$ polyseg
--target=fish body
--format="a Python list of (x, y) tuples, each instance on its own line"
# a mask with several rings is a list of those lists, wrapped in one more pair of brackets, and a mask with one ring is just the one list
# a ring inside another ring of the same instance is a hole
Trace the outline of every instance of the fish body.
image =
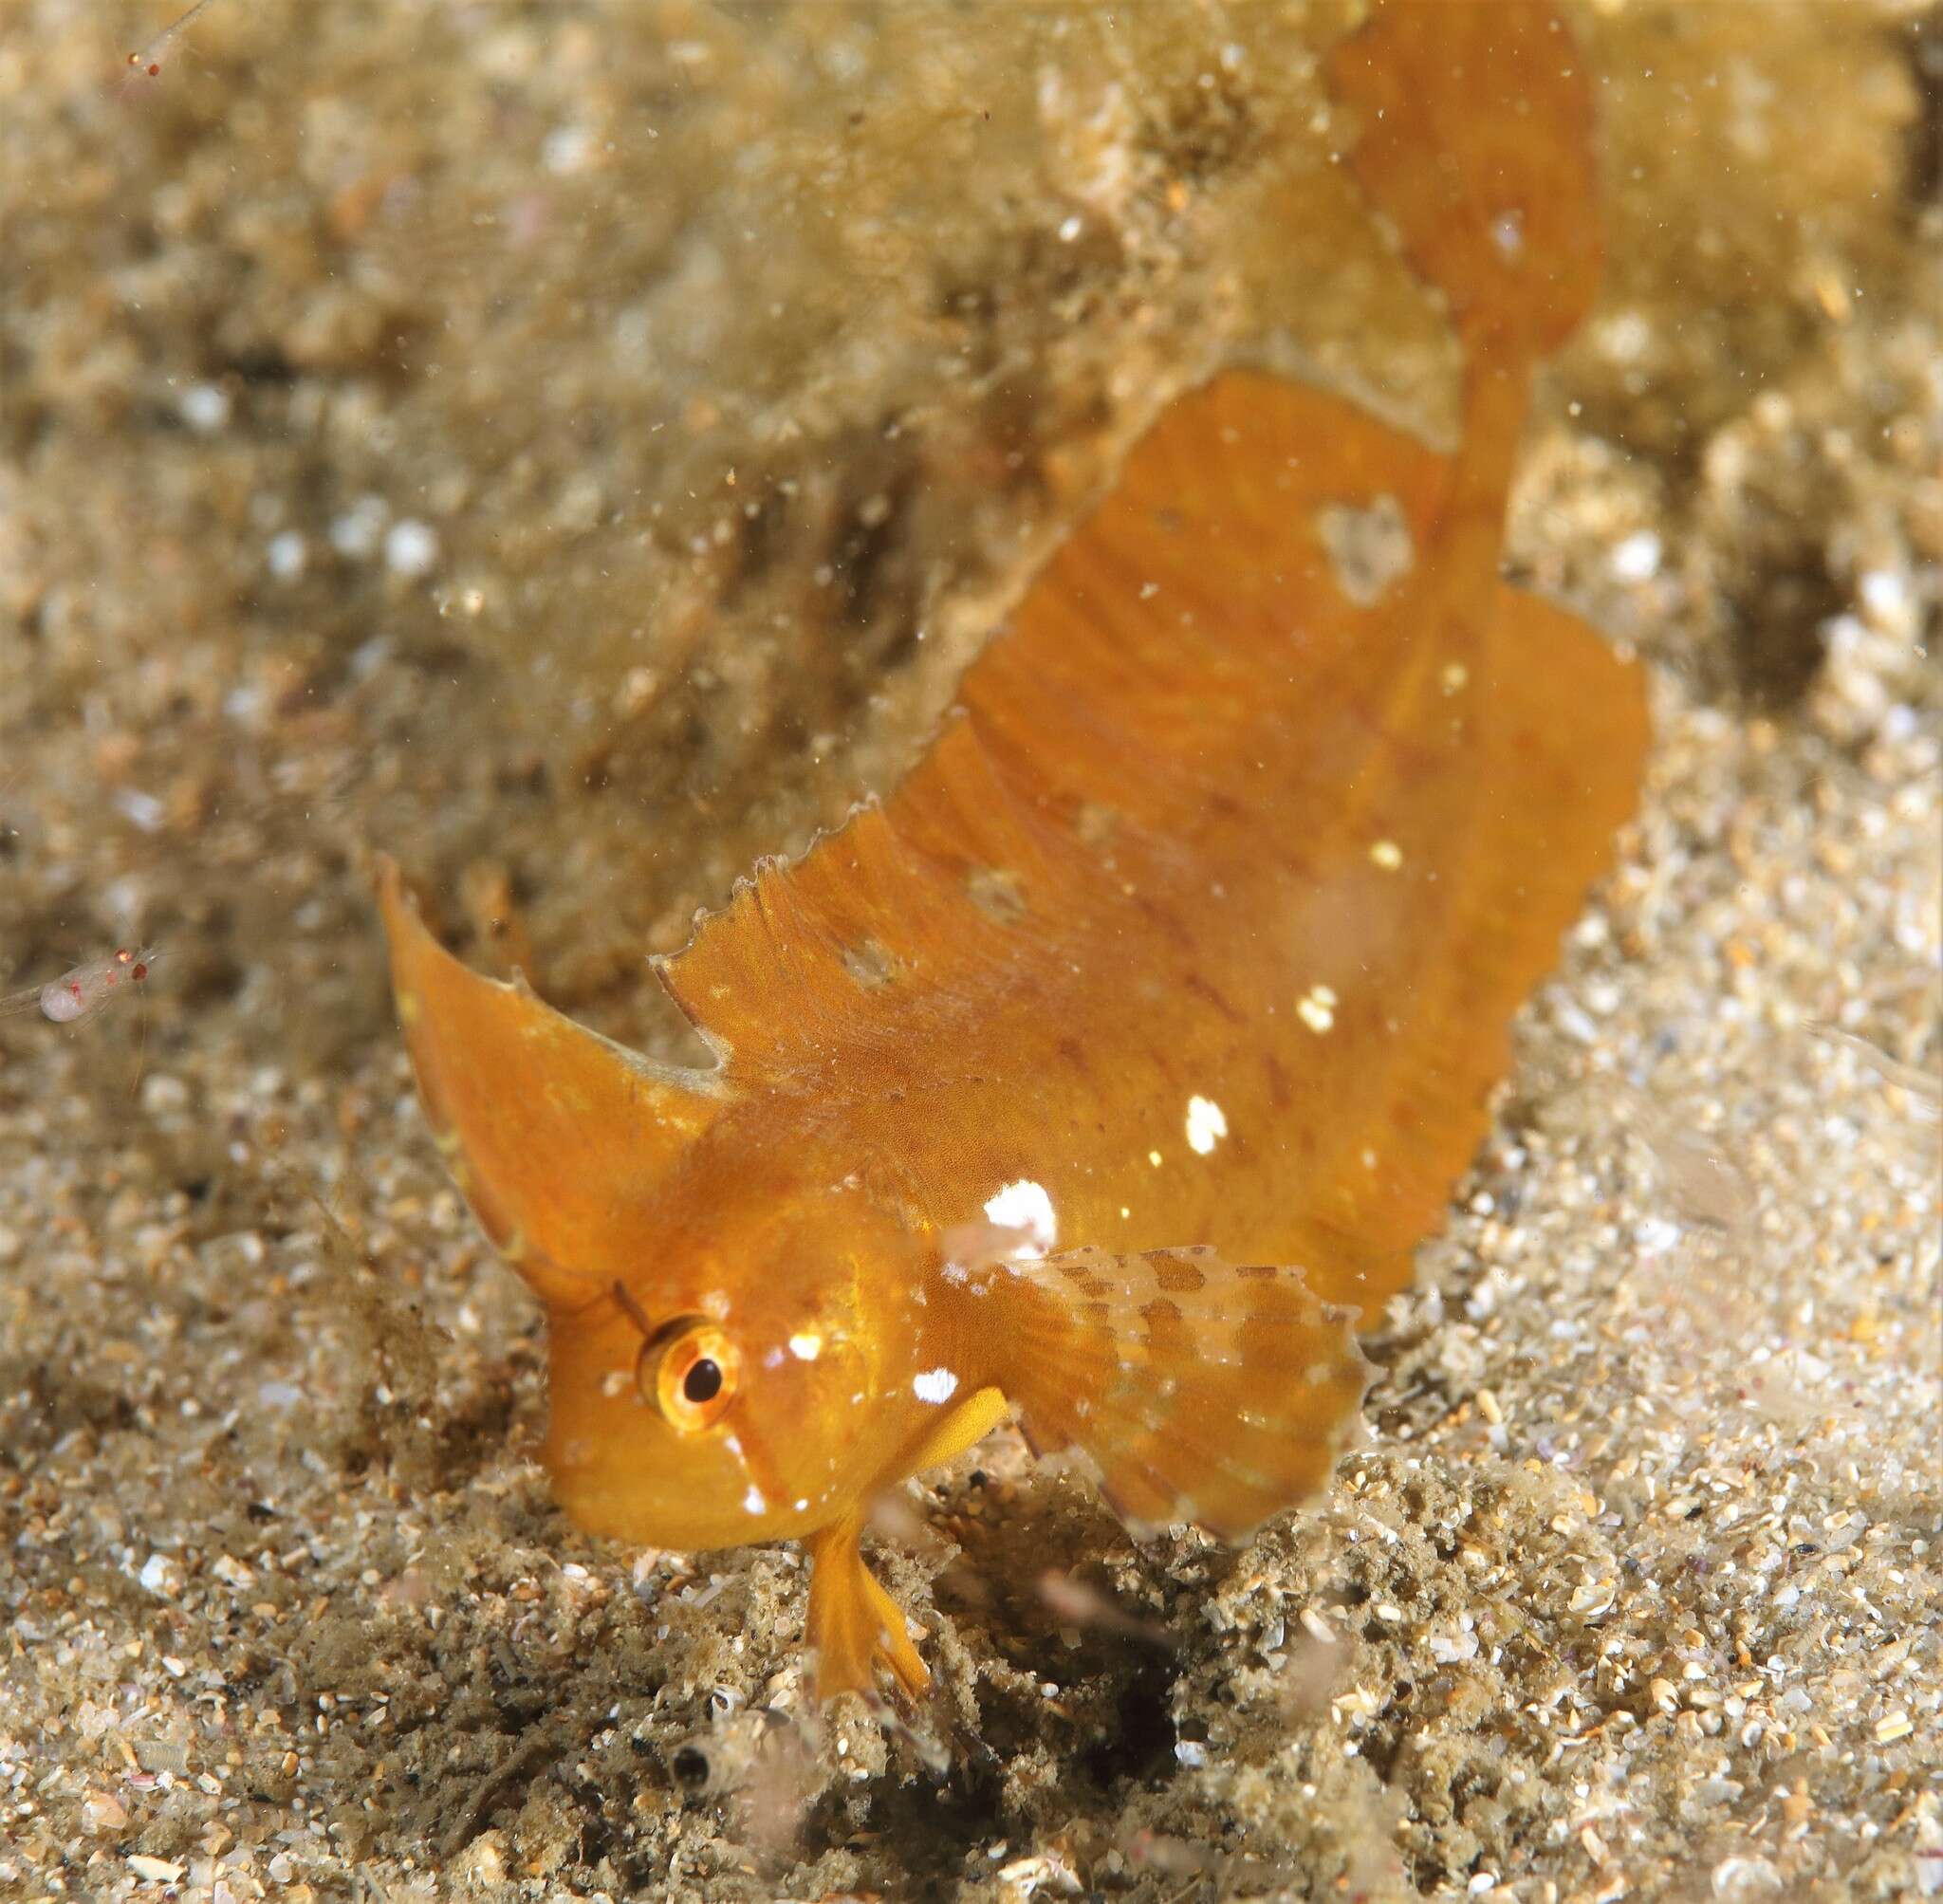
[(381, 880), (398, 1004), (430, 1118), (488, 1232), (550, 1309), (553, 1380), (547, 1460), (564, 1507), (590, 1529), (678, 1548), (801, 1537), (816, 1555), (808, 1621), (822, 1691), (869, 1689), (880, 1665), (914, 1694), (927, 1677), (901, 1614), (863, 1567), (857, 1544), (869, 1500), (1016, 1414), (1035, 1447), (1081, 1449), (1129, 1523), (1192, 1522), (1231, 1539), (1323, 1487), (1364, 1390), (1355, 1334), (1400, 1288), (1486, 1126), (1485, 1097), (1508, 1063), (1508, 1027), (1631, 810), (1646, 732), (1639, 676), (1579, 622), (1498, 580), (1504, 506), (1533, 360), (1567, 335), (1589, 301), (1598, 260), (1583, 75), (1543, 8), (1389, 8), (1333, 58), (1336, 90), (1365, 114), (1357, 173), (1451, 309), (1466, 356), (1463, 440), (1448, 459), (1330, 395), (1234, 372), (1176, 401), (1134, 452), (1117, 489), (1061, 549), (972, 671), (936, 743), (902, 785), (794, 862), (763, 864), (659, 975), (720, 1061), (704, 1072), (652, 1064), (455, 962), (425, 929), (389, 861)]

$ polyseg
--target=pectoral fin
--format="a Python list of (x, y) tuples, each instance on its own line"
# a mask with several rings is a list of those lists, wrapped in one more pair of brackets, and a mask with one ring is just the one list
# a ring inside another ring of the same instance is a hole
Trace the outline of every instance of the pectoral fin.
[(602, 1292), (631, 1266), (624, 1252), (634, 1233), (626, 1219), (677, 1155), (708, 1126), (727, 1098), (713, 1075), (657, 1065), (580, 1026), (544, 1003), (527, 986), (488, 980), (451, 956), (427, 929), (392, 860), (380, 860), (379, 883), (397, 1003), (426, 1112), (454, 1176), (494, 1244), (549, 1305), (576, 1308)]
[(862, 1519), (860, 1513), (846, 1518), (808, 1537), (812, 1562), (806, 1636), (817, 1656), (816, 1696), (824, 1700), (845, 1691), (873, 1695), (878, 1666), (886, 1668), (904, 1695), (915, 1702), (929, 1689), (930, 1674), (910, 1637), (903, 1610), (869, 1571), (860, 1551)]
[(1369, 1373), (1353, 1336), (1356, 1312), (1319, 1302), (1296, 1267), (1234, 1266), (1207, 1248), (1118, 1255), (1091, 1248), (1006, 1266), (990, 1290), (1007, 1343), (1006, 1386), (1028, 1438), (1042, 1452), (1077, 1446), (1098, 1466), (1109, 1504), (1134, 1526), (1191, 1523), (1232, 1540), (1323, 1488), (1360, 1408)]

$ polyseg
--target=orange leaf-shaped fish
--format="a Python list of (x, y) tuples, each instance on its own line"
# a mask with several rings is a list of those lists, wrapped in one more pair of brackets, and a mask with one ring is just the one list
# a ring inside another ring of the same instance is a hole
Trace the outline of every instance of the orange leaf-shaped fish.
[(823, 1691), (868, 1688), (880, 1662), (913, 1693), (927, 1680), (900, 1612), (862, 1567), (858, 1534), (874, 1492), (963, 1449), (1013, 1409), (1036, 1446), (1083, 1449), (1129, 1520), (1188, 1520), (1232, 1538), (1322, 1488), (1364, 1384), (1353, 1329), (1402, 1285), (1482, 1133), (1515, 1007), (1545, 968), (1632, 804), (1646, 733), (1639, 676), (1573, 619), (1499, 582), (1501, 519), (1532, 364), (1582, 318), (1598, 262), (1585, 84), (1571, 44), (1541, 7), (1391, 8), (1334, 55), (1334, 88), (1361, 117), (1356, 173), (1453, 314), (1466, 356), (1462, 445), (1448, 460), (1333, 397), (1260, 376), (1228, 375), (1173, 405), (1133, 454), (1118, 490), (1059, 553), (972, 672), (940, 739), (900, 787), (793, 864), (765, 863), (660, 976), (721, 1057), (705, 1074), (649, 1065), (452, 959), (423, 928), (388, 862), (381, 882), (398, 1003), (428, 1111), (489, 1233), (549, 1305), (553, 1350), (549, 1467), (574, 1517), (615, 1537), (689, 1548), (795, 1535), (815, 1550), (809, 1620)]

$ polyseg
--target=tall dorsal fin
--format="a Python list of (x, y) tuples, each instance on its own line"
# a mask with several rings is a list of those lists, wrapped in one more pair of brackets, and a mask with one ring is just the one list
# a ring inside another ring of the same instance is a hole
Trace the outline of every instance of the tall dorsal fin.
[(657, 1064), (583, 1028), (547, 1006), (524, 983), (498, 983), (471, 970), (443, 948), (423, 922), (394, 860), (379, 860), (379, 886), (398, 1007), (428, 1117), (453, 1174), (495, 1246), (550, 1306), (572, 1309), (601, 1294), (628, 1269), (629, 1226), (615, 1221), (616, 1213), (635, 1207), (728, 1101), (723, 1081), (715, 1075)]
[[(1372, 201), (1397, 224), (1416, 268), (1449, 296), (1467, 347), (1464, 440), (1449, 461), (1334, 396), (1256, 374), (1230, 373), (1175, 401), (1131, 453), (1116, 490), (1060, 548), (966, 676), (953, 722), (882, 808), (867, 808), (793, 864), (767, 861), (659, 971), (670, 994), (744, 1079), (809, 1079), (858, 1044), (949, 1060), (965, 1015), (990, 1007), (999, 990), (1049, 1002), (1083, 970), (1108, 984), (1141, 932), (1196, 943), (1206, 969), (1259, 922), (1240, 918), (1211, 940), (1201, 915), (1272, 860), (1311, 896), (1286, 968), (1343, 938), (1434, 946), (1467, 860), (1493, 840), (1479, 767), (1496, 697), (1498, 572), (1505, 494), (1522, 424), (1530, 360), (1569, 330), (1590, 294), (1599, 256), (1586, 83), (1570, 42), (1543, 7), (1385, 8), (1331, 60), (1336, 89), (1366, 116), (1353, 161)], [(1589, 802), (1566, 868), (1564, 913), (1609, 849)], [(1365, 850), (1407, 835), (1413, 877), (1385, 883)], [(1344, 541), (1393, 545), (1391, 563), (1360, 572)], [(1590, 761), (1630, 786), (1627, 750), (1615, 746)], [(1564, 916), (1529, 922), (1547, 956)], [(1398, 952), (1394, 986), (1425, 979)], [(1600, 709), (1567, 709), (1559, 723), (1598, 720)]]
[(1033, 915), (1052, 917), (1075, 897), (1065, 847), (998, 774), (970, 719), (955, 715), (886, 809), (868, 802), (797, 861), (767, 860), (737, 886), (727, 907), (704, 919), (687, 949), (657, 966), (665, 987), (694, 1026), (722, 1051), (731, 1075), (743, 1078), (815, 1068), (830, 1054), (870, 1035), (873, 1024), (909, 1039), (913, 1001), (947, 999), (984, 970), (1015, 956)]

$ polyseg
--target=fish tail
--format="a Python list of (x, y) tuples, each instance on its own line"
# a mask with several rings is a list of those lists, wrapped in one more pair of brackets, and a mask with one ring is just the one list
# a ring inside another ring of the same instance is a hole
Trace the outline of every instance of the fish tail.
[(1489, 1089), (1511, 1063), (1510, 1024), (1519, 1005), (1557, 963), (1561, 937), (1583, 908), (1588, 891), (1614, 865), (1619, 830), (1636, 810), (1651, 728), (1644, 671), (1567, 611), (1507, 585), (1496, 602), (1486, 671), (1492, 690), (1479, 715), (1477, 780), (1490, 792), (1472, 805), (1461, 878), (1450, 877), (1453, 902), (1426, 935), (1421, 981), (1413, 994), (1412, 1039), (1426, 1062), (1399, 1073), (1375, 1127), (1391, 1135), (1380, 1146), (1388, 1219), (1420, 1234), (1437, 1224), (1456, 1180), (1489, 1128)]
[(1366, 26), (1336, 46), (1327, 65), (1332, 91), (1362, 120), (1349, 163), (1368, 198), (1394, 223), (1414, 268), (1443, 292), (1474, 358), (1480, 329), (1526, 357), (1548, 354), (1583, 321), (1597, 288), (1602, 246), (1592, 128), (1594, 113), (1583, 54), (1549, 7), (1514, 0), (1486, 6), (1464, 0), (1389, 0)]

